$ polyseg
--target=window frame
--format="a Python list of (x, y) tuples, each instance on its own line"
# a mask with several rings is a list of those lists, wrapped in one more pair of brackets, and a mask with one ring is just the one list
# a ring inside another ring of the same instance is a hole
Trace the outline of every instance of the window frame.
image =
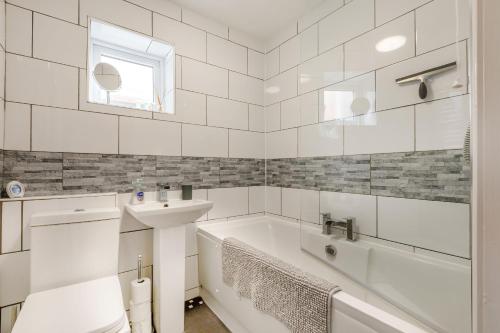
[[(175, 67), (176, 55), (174, 45), (168, 42), (124, 28), (102, 20), (89, 17), (88, 22), (89, 29), (91, 29), (92, 22), (96, 22), (124, 30), (144, 37), (150, 39), (150, 45), (154, 42), (160, 43), (166, 45), (172, 49), (164, 57), (143, 52), (98, 39), (92, 37), (92, 33), (89, 30), (87, 60), (88, 65), (87, 74), (87, 93), (86, 99), (88, 103), (120, 108), (126, 108), (141, 111), (162, 113), (175, 115), (175, 95), (176, 65)], [(109, 104), (98, 97), (101, 90), (93, 77), (92, 69), (100, 62), (101, 56), (105, 56), (130, 63), (153, 68), (153, 103), (146, 108), (137, 106), (137, 104), (117, 101)], [(162, 100), (162, 106), (161, 110), (158, 102), (158, 96)], [(173, 90), (166, 91), (171, 84), (173, 86)]]

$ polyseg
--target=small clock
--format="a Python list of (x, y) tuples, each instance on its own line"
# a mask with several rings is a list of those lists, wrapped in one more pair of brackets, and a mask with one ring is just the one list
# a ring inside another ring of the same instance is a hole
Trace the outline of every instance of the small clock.
[(7, 184), (6, 189), (7, 195), (11, 198), (21, 198), (24, 196), (25, 192), (25, 186), (21, 183), (17, 181), (12, 181)]

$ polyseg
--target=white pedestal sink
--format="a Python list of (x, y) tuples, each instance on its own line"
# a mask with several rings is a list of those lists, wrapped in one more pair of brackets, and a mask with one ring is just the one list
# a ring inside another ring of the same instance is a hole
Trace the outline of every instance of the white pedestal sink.
[(154, 300), (153, 317), (157, 333), (184, 333), (184, 304), (185, 282), (185, 224), (195, 221), (213, 207), (213, 202), (202, 200), (172, 200), (167, 203), (157, 202), (148, 202), (136, 205), (127, 205), (126, 209), (128, 213), (144, 224), (154, 228), (153, 294)]

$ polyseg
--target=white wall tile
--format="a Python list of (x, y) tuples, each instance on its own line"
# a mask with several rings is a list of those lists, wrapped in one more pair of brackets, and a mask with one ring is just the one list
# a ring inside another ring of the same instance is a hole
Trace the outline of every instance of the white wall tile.
[(195, 288), (199, 286), (198, 271), (198, 257), (197, 255), (195, 256), (191, 256), (186, 258), (185, 265), (185, 288), (186, 290)]
[(29, 151), (31, 147), (31, 105), (7, 102), (5, 104), (5, 128), (4, 149), (9, 150), (18, 150)]
[(342, 121), (340, 120), (305, 126), (299, 128), (299, 144), (298, 153), (299, 157), (331, 156), (343, 155), (343, 130)]
[(315, 90), (332, 84), (341, 81), (343, 78), (343, 47), (340, 46), (306, 62), (305, 62), (298, 67), (299, 90), (299, 94), (301, 94)]
[(140, 6), (161, 14), (175, 19), (179, 21), (181, 20), (181, 7), (168, 0), (129, 0), (129, 2), (133, 3)]
[(185, 295), (185, 301), (187, 301), (195, 298), (199, 296), (200, 296), (200, 288), (198, 287), (188, 290), (186, 290)]
[[(462, 40), (471, 37), (471, 22), (470, 1), (466, 0), (437, 0), (416, 9), (416, 33), (418, 37), (417, 42), (417, 54), (421, 54), (455, 42), (457, 39)], [(458, 6), (458, 26), (457, 24), (457, 4)]]
[(182, 126), (182, 155), (185, 156), (212, 157), (228, 157), (228, 130), (226, 129), (184, 124)]
[(346, 155), (365, 154), (414, 151), (414, 106), (380, 112), (370, 113), (365, 115), (344, 119), (344, 152)]
[(378, 197), (378, 227), (379, 237), (432, 250), (469, 258), (470, 254), (470, 238), (469, 205), (465, 204), (386, 197)]
[(300, 219), (301, 207), (301, 189), (286, 188), (282, 188), (281, 194), (282, 196), (282, 210), (281, 215), (292, 218), (296, 219)]
[(5, 1), (1, 1), (0, 4), (0, 44), (3, 48), (4, 50), (6, 49), (6, 45), (5, 41), (6, 37), (6, 5)]
[(66, 152), (91, 153), (107, 153), (109, 154), (118, 153), (118, 120), (116, 116), (54, 108), (37, 106), (32, 106), (32, 151), (39, 151)]
[(406, 13), (432, 0), (377, 0), (376, 3), (375, 14), (376, 12), (376, 25), (378, 26)]
[(79, 0), (48, 0), (44, 1), (34, 0), (13, 0), (8, 2), (37, 12), (42, 13), (58, 18), (75, 23), (78, 23), (78, 14)]
[[(411, 57), (415, 55), (415, 47), (414, 16), (412, 12), (393, 21), (352, 40), (345, 45), (345, 65), (346, 77), (351, 77), (366, 73), (375, 69), (383, 67)], [(403, 45), (395, 45), (399, 43)]]
[[(0, 103), (0, 148), (5, 148), (4, 144), (5, 128), (5, 103)], [(4, 53), (2, 52), (0, 52), (0, 53)]]
[(319, 100), (318, 91), (314, 91), (300, 96), (300, 125), (306, 125), (313, 124), (318, 122), (318, 104)]
[(245, 131), (233, 130), (229, 130), (229, 157), (240, 158), (254, 158), (261, 159), (265, 158), (265, 134), (261, 133)]
[(300, 195), (300, 219), (307, 222), (314, 223), (319, 223), (320, 193), (319, 191), (311, 190), (301, 190)]
[(87, 48), (87, 29), (79, 26), (36, 13), (34, 13), (33, 22), (33, 56), (39, 58), (70, 65), (82, 68), (86, 68)]
[[(6, 77), (6, 52), (2, 50), (0, 52), (0, 77)], [(6, 86), (5, 79), (4, 80), (0, 80), (0, 98), (4, 99), (6, 98), (5, 95)]]
[(298, 127), (300, 123), (300, 97), (296, 97), (291, 99), (281, 102), (281, 128), (286, 129), (296, 127)]
[(207, 36), (207, 62), (214, 65), (236, 71), (242, 73), (247, 73), (247, 49), (239, 45), (232, 42), (216, 36), (209, 34)]
[(293, 68), (272, 78), (266, 81), (265, 82), (265, 104), (269, 105), (297, 96), (297, 68)]
[[(418, 96), (418, 83), (399, 85), (395, 83), (396, 79), (434, 67), (448, 63), (456, 60), (456, 52), (454, 46), (449, 46), (402, 62), (382, 69), (377, 71), (376, 78), (377, 85), (376, 98), (377, 110), (381, 110), (423, 102)], [(428, 84), (428, 95), (426, 101), (448, 97), (467, 93), (467, 82), (466, 45), (464, 41), (459, 46), (460, 58), (463, 60), (458, 62), (458, 68), (441, 74), (434, 77)], [(456, 88), (452, 88), (453, 82), (458, 78), (463, 87)]]
[(16, 304), (16, 305), (7, 306), (0, 309), (0, 316), (2, 319), (0, 323), (0, 332), (3, 333), (11, 333), (14, 326), (16, 320), (20, 312), (21, 308), (20, 304)]
[(207, 33), (188, 25), (166, 17), (153, 13), (153, 36), (172, 44), (175, 46), (175, 52), (180, 55), (203, 61), (206, 60), (206, 44)]
[(119, 0), (109, 0), (105, 1), (95, 0), (79, 0), (80, 5), (79, 9), (80, 17), (80, 25), (87, 26), (88, 22), (88, 17), (92, 17), (106, 21), (129, 29), (149, 35), (152, 35), (152, 15), (150, 11), (131, 3)]
[(279, 49), (280, 61), (279, 60), (280, 68), (280, 72), (283, 72), (293, 67), (297, 66), (300, 62), (300, 47), (301, 45), (299, 35), (282, 44)]
[(274, 187), (266, 186), (265, 189), (265, 194), (266, 202), (265, 206), (266, 208), (266, 212), (272, 214), (281, 215), (282, 210), (281, 209), (282, 201), (281, 192), (281, 188), (279, 187)]
[(268, 39), (267, 44), (267, 51), (269, 51), (277, 47), (283, 43), (296, 35), (297, 35), (297, 24), (296, 22), (292, 22), (292, 23), (283, 28), (275, 33)]
[(228, 27), (223, 24), (210, 19), (199, 14), (184, 8), (182, 11), (182, 21), (188, 24), (211, 33), (212, 34), (222, 37), (226, 39), (228, 38)]
[(265, 124), (266, 132), (277, 131), (275, 130), (280, 130), (281, 126), (281, 103), (276, 103), (265, 108)]
[(297, 157), (297, 130), (295, 127), (294, 129), (272, 132), (267, 134), (266, 139), (266, 158), (270, 159), (283, 158), (293, 158)]
[(229, 32), (229, 40), (233, 41), (234, 42), (248, 47), (259, 52), (264, 53), (265, 53), (266, 49), (264, 41), (263, 41), (248, 34), (239, 30), (230, 27)]
[(374, 28), (374, 0), (360, 0), (349, 3), (342, 8), (334, 12), (324, 19), (319, 22), (319, 51), (320, 53), (337, 46)]
[(261, 106), (251, 105), (249, 105), (249, 130), (253, 131), (264, 132), (265, 132), (265, 108)]
[(319, 121), (326, 121), (345, 118), (368, 113), (375, 111), (375, 71), (370, 73), (338, 83), (320, 90), (319, 95), (320, 102)]
[(161, 113), (153, 113), (155, 119), (161, 119), (181, 122), (202, 125), (206, 125), (207, 119), (207, 96), (203, 94), (188, 91), (179, 89), (176, 89), (175, 108), (175, 114)]
[(7, 54), (6, 85), (6, 100), (28, 103), (68, 108), (76, 109), (78, 105), (78, 69), (53, 63), (11, 54)]
[(0, 256), (0, 307), (22, 302), (29, 295), (30, 277), (29, 269), (30, 263), (30, 257), (29, 252), (19, 252), (8, 254), (4, 254)]
[(367, 235), (376, 237), (377, 227), (377, 200), (375, 196), (346, 193), (334, 192), (328, 192), (322, 191), (320, 194), (320, 213), (330, 213), (333, 219), (342, 219), (348, 217), (355, 217), (355, 231)]
[(210, 126), (223, 127), (235, 129), (248, 129), (248, 104), (231, 100), (208, 96), (207, 99), (207, 124)]
[(229, 98), (236, 100), (241, 101), (248, 103), (260, 105), (264, 105), (264, 94), (263, 90), (264, 84), (262, 80), (252, 77), (233, 72), (229, 72)]
[(228, 71), (224, 69), (183, 57), (182, 60), (182, 88), (184, 89), (202, 93), (215, 96), (227, 98), (228, 96)]
[(265, 62), (266, 58), (264, 54), (249, 49), (248, 52), (248, 75), (256, 77), (260, 79), (264, 79), (265, 77)]
[(276, 75), (279, 74), (279, 48), (276, 49), (266, 54), (265, 59), (265, 75), (266, 79)]
[[(186, 224), (186, 256), (190, 256), (198, 254), (196, 235), (197, 231), (197, 223), (190, 223)], [(206, 194), (206, 189), (205, 192)]]
[(10, 202), (3, 202), (1, 206), (1, 234), (0, 232), (1, 240), (1, 253), (13, 252), (17, 251), (21, 251), (21, 246), (22, 242), (21, 238), (22, 222), (22, 205), (21, 201), (14, 201)]
[(248, 204), (248, 187), (240, 187), (238, 188), (230, 188), (208, 189), (208, 200), (214, 202), (214, 206), (208, 213), (208, 219), (214, 219), (248, 214), (249, 209)]
[(301, 33), (299, 36), (300, 40), (300, 61), (303, 62), (312, 58), (318, 55), (318, 26), (319, 25), (315, 24)]
[(181, 124), (157, 120), (152, 120), (128, 117), (120, 117), (119, 122), (119, 154), (156, 155), (181, 156)]
[(28, 10), (7, 4), (6, 5), (6, 37), (6, 51), (24, 55), (31, 56), (32, 50), (32, 12)]
[(344, 0), (325, 0), (315, 7), (310, 10), (303, 16), (298, 20), (298, 28), (299, 32), (303, 31), (307, 28), (334, 11), (338, 9), (344, 5)]
[(471, 116), (470, 113), (470, 101), (468, 95), (456, 97), (416, 105), (415, 113), (416, 125), (416, 151), (427, 150), (458, 149), (462, 149), (464, 144), (464, 139), (467, 127), (470, 123)]
[(143, 266), (151, 266), (153, 263), (153, 229), (122, 233), (120, 235), (119, 258), (118, 263), (118, 271), (122, 272), (135, 269), (137, 266), (137, 259), (138, 255), (142, 255), (143, 262)]
[(265, 186), (252, 186), (254, 187), (249, 187), (249, 213), (251, 214), (264, 212), (265, 210)]

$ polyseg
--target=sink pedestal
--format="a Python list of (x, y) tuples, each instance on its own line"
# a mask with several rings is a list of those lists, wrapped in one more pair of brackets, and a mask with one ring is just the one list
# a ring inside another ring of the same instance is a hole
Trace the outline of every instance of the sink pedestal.
[(213, 207), (213, 202), (202, 200), (174, 200), (166, 202), (147, 202), (140, 205), (126, 205), (127, 212), (139, 221), (146, 225), (154, 228), (153, 291), (154, 304), (153, 309), (153, 315), (155, 327), (158, 333), (184, 333), (185, 264), (185, 224), (194, 222)]
[(154, 229), (154, 251), (153, 284), (153, 293), (154, 305), (153, 316), (156, 330), (160, 333), (180, 333), (184, 332), (184, 308), (185, 286), (185, 225), (181, 225), (175, 227), (163, 229), (157, 228)]

